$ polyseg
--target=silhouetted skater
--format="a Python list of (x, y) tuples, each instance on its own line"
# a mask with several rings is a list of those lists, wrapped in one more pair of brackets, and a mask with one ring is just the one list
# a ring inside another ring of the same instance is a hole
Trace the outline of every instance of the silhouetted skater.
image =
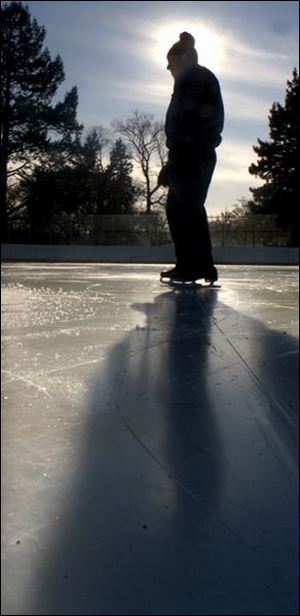
[(169, 186), (167, 205), (167, 216), (171, 234), (174, 242), (177, 262), (174, 269), (161, 273), (163, 277), (182, 280), (194, 280), (202, 278), (214, 283), (219, 277), (213, 262), (210, 236), (206, 212), (204, 205), (216, 163), (216, 154), (215, 149), (221, 142), (221, 133), (223, 129), (224, 113), (222, 98), (218, 81), (212, 72), (198, 63), (198, 57), (194, 46), (195, 41), (191, 34), (184, 32), (180, 35), (180, 40), (172, 46), (167, 55), (168, 67), (175, 81), (174, 90), (166, 116), (165, 130), (169, 152), (167, 165), (163, 167), (158, 177), (158, 185)]

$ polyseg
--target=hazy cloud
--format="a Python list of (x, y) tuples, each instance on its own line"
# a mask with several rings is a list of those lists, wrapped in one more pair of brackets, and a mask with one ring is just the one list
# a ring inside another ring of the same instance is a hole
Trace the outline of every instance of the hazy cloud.
[(151, 113), (163, 121), (173, 88), (173, 81), (166, 69), (166, 53), (181, 31), (188, 30), (195, 36), (199, 61), (215, 72), (221, 84), (225, 107), (225, 126), (223, 142), (218, 150), (218, 164), (209, 196), (208, 206), (223, 210), (248, 192), (248, 187), (255, 184), (255, 179), (248, 172), (248, 167), (255, 159), (252, 148), (258, 137), (266, 138), (268, 134), (268, 114), (273, 101), (283, 102), (287, 79), (291, 78), (293, 67), (298, 65), (298, 2), (183, 2), (88, 2), (51, 2), (43, 1), (27, 2), (32, 14), (47, 30), (46, 42), (52, 56), (60, 53), (65, 67), (66, 80), (60, 90), (67, 89), (76, 84), (79, 92), (79, 119), (85, 126), (98, 125), (108, 126), (113, 119), (127, 117), (136, 109)]

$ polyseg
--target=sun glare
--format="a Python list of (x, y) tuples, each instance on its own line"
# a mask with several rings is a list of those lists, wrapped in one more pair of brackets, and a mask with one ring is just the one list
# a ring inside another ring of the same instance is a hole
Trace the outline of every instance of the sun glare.
[(218, 34), (204, 25), (197, 23), (187, 23), (183, 21), (164, 26), (155, 34), (156, 45), (154, 51), (154, 59), (162, 66), (166, 67), (167, 63), (166, 56), (168, 51), (173, 44), (179, 40), (179, 35), (183, 30), (191, 33), (195, 39), (195, 47), (197, 51), (199, 64), (201, 64), (212, 70), (218, 71), (220, 69), (224, 55), (222, 40)]

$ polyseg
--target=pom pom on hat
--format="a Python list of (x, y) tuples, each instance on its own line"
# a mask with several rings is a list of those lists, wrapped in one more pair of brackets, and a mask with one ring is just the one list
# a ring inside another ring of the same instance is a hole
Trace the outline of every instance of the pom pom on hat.
[(181, 43), (188, 48), (194, 48), (195, 44), (195, 40), (193, 36), (189, 33), (188, 32), (184, 32), (182, 33), (181, 33), (179, 38)]
[(197, 65), (198, 58), (197, 53), (195, 49), (195, 39), (190, 33), (186, 32), (182, 32), (179, 37), (179, 40), (172, 46), (168, 52), (167, 57), (168, 58), (173, 55), (179, 56), (184, 53), (188, 53), (192, 61)]

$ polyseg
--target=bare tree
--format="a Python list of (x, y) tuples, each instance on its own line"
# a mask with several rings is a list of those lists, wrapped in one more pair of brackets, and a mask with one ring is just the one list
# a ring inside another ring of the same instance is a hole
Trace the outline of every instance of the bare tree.
[(154, 116), (146, 113), (141, 113), (136, 110), (133, 115), (123, 122), (116, 119), (112, 124), (113, 128), (124, 137), (130, 146), (132, 158), (140, 166), (144, 180), (144, 193), (146, 200), (146, 213), (150, 214), (152, 206), (156, 204), (163, 204), (165, 197), (165, 192), (157, 185), (158, 165), (164, 166), (167, 157), (163, 123), (154, 120)]

